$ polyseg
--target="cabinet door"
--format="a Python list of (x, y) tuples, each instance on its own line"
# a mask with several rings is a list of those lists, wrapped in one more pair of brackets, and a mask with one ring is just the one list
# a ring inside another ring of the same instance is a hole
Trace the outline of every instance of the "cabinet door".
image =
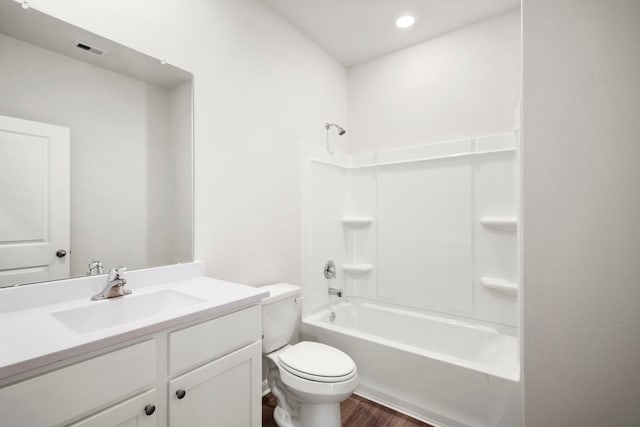
[(70, 427), (155, 427), (159, 424), (157, 422), (158, 403), (156, 390), (154, 389), (125, 401), (79, 422), (71, 425)]
[(261, 343), (257, 342), (194, 370), (169, 382), (169, 427), (194, 427), (213, 426), (236, 427), (261, 427)]

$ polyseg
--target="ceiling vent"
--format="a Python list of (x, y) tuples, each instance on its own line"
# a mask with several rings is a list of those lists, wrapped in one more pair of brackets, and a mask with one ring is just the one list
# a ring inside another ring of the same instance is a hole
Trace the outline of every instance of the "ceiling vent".
[(104, 51), (81, 41), (75, 40), (73, 43), (76, 48), (77, 46), (77, 48), (96, 55), (103, 55)]

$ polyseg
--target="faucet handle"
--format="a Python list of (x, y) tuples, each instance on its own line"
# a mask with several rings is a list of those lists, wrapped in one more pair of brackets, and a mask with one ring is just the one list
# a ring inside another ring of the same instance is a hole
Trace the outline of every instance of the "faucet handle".
[(336, 277), (336, 269), (335, 264), (333, 260), (328, 260), (325, 264), (323, 269), (324, 277), (327, 279), (335, 279)]
[(119, 266), (120, 267), (115, 267), (110, 270), (109, 275), (109, 281), (120, 279), (122, 274), (124, 274), (124, 271), (125, 273), (127, 269), (128, 268)]
[(92, 260), (88, 265), (87, 276), (98, 275), (103, 274), (103, 266), (101, 261), (97, 260)]

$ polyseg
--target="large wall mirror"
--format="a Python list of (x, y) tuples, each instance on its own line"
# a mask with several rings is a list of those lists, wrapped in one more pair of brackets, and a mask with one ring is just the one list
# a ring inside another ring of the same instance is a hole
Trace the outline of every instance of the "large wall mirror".
[(32, 9), (25, 10), (16, 2), (0, 0), (0, 287), (95, 274), (116, 266), (138, 269), (193, 260), (192, 74), (188, 72)]

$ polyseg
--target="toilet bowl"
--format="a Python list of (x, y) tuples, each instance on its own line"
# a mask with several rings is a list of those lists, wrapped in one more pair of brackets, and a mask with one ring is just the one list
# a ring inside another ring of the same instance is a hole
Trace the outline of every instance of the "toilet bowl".
[(356, 365), (348, 355), (333, 347), (320, 343), (305, 341), (290, 345), (298, 325), (300, 287), (287, 284), (266, 285), (270, 293), (269, 297), (263, 300), (263, 354), (266, 360), (268, 370), (267, 377), (268, 385), (279, 403), (274, 413), (274, 418), (279, 427), (341, 427), (340, 403), (348, 398), (358, 386), (358, 378)]

